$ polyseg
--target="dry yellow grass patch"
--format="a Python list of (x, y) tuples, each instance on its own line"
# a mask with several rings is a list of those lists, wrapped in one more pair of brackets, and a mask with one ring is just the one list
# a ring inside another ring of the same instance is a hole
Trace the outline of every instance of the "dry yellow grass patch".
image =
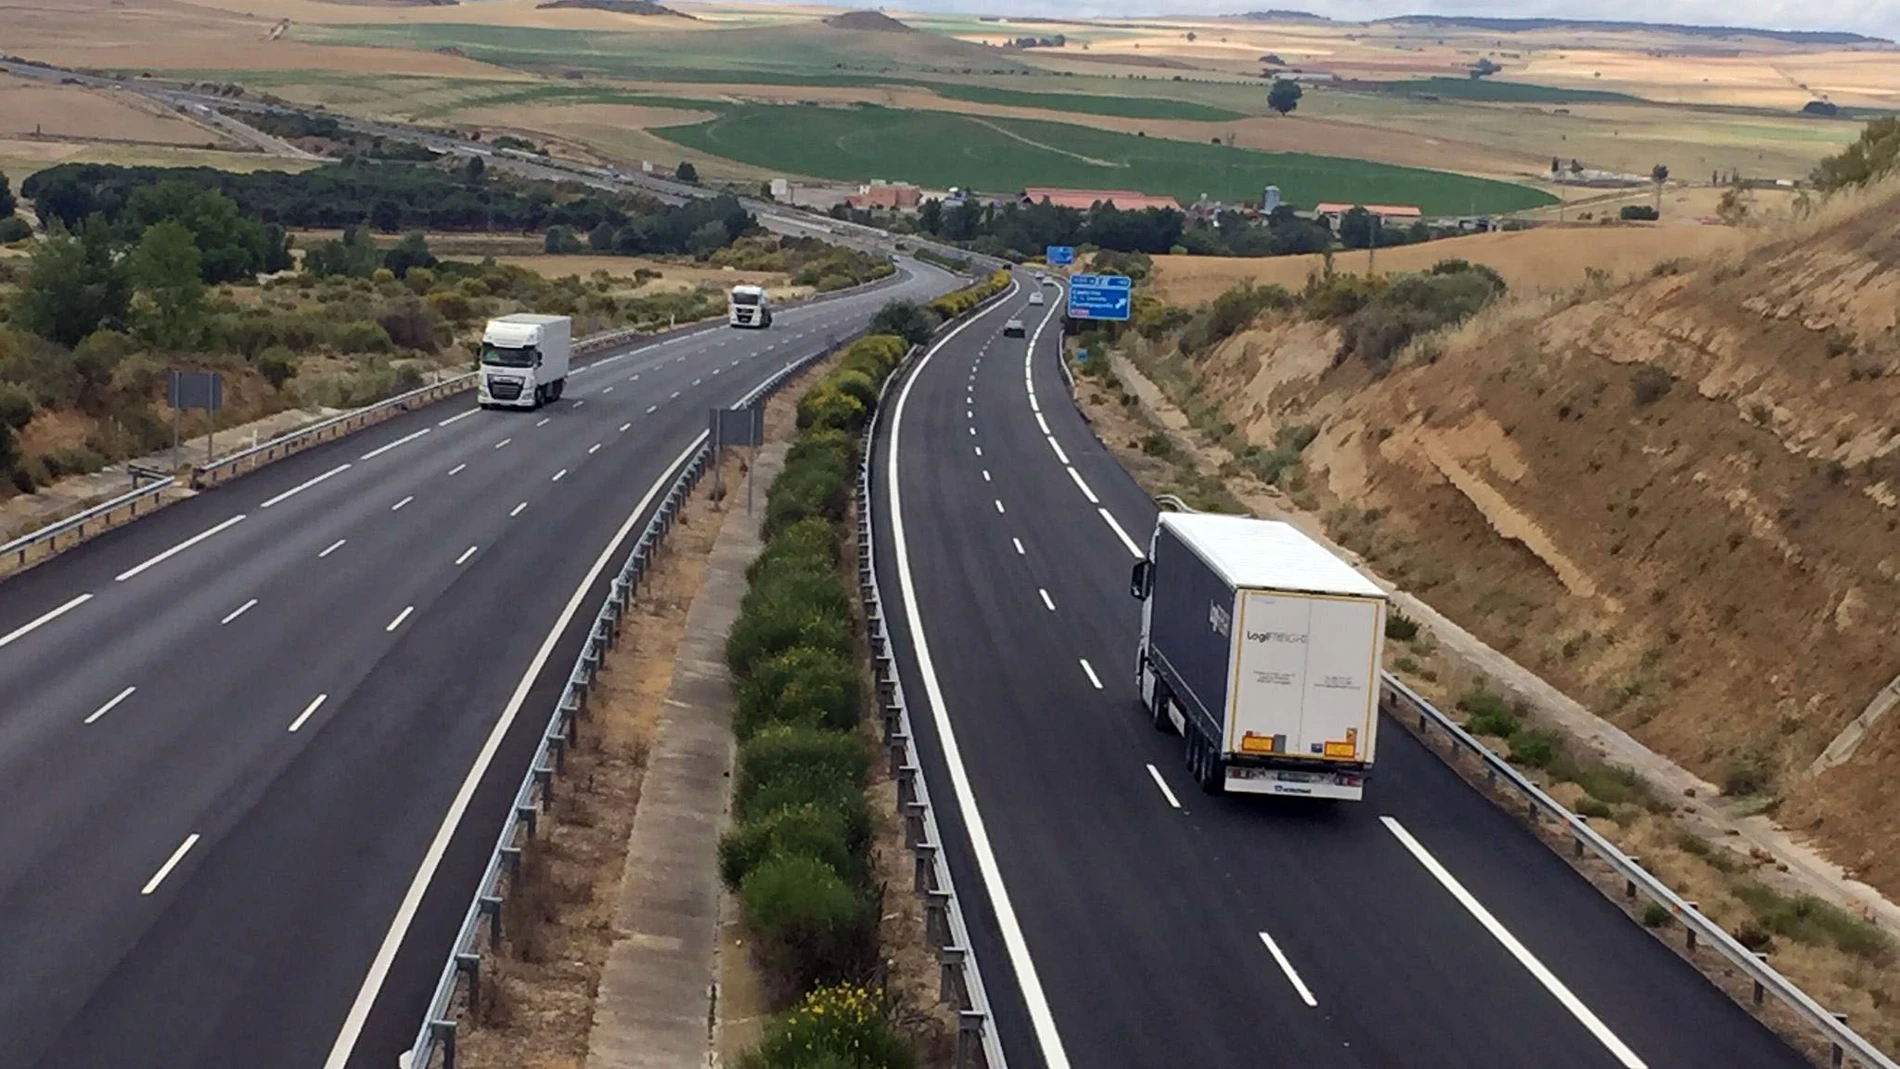
[(0, 76), (0, 137), (37, 134), (48, 137), (96, 138), (198, 145), (224, 138), (134, 95)]

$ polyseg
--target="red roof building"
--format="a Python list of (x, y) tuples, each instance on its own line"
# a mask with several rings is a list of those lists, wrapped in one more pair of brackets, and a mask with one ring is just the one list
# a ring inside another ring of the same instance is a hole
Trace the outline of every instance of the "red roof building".
[(1181, 211), (1181, 206), (1174, 198), (1167, 196), (1153, 196), (1126, 190), (1099, 191), (1036, 187), (1023, 189), (1020, 199), (1023, 204), (1039, 204), (1046, 200), (1053, 206), (1087, 211), (1096, 204), (1105, 202), (1120, 210), (1127, 211), (1153, 208)]
[(845, 202), (854, 209), (911, 210), (917, 208), (921, 201), (921, 189), (915, 185), (875, 183), (860, 187), (860, 193), (845, 197)]

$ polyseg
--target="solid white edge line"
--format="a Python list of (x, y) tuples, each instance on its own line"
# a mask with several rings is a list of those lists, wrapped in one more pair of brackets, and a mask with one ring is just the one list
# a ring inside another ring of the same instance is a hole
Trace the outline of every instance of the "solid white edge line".
[(115, 577), (115, 581), (122, 582), (134, 577), (153, 567), (233, 526), (246, 518), (245, 514), (239, 514), (182, 542)]
[(463, 564), (477, 552), (478, 546), (471, 545), (456, 559), (455, 563), (458, 567)]
[(430, 432), (430, 428), (424, 428), (412, 433), (362, 455), (358, 460), (365, 461), (373, 459), (409, 442), (416, 440)]
[(259, 508), (269, 508), (318, 484), (350, 468), (351, 463), (345, 463), (322, 474), (308, 480), (263, 502)]
[(1092, 506), (1093, 505), (1100, 505), (1099, 499), (1073, 467), (1069, 467), (1065, 469)]
[(288, 732), (296, 734), (307, 721), (327, 700), (327, 694), (318, 694), (288, 727)]
[(91, 724), (100, 719), (127, 699), (137, 690), (137, 686), (127, 686), (119, 693), (85, 718), (84, 723)]
[(344, 1069), (403, 940), (468, 805), (534, 683), (590, 589), (651, 504), (681, 466), (710, 435), (702, 430), (656, 481), (626, 519), (580, 583), (522, 677), (455, 796), (396, 913), (326, 1059), (322, 1069)]
[[(1037, 971), (1004, 881), (965, 767), (933, 663), (909, 563), (899, 472), (903, 419), (911, 389), (937, 351), (970, 326), (988, 317), (985, 313), (960, 324), (921, 357), (916, 370), (905, 381), (894, 407), (887, 466), (892, 532), (900, 590), (913, 649), (946, 766), (971, 845), (972, 854), (989, 899), (1047, 1069), (1069, 1069), (1070, 1065)], [(1012, 289), (1020, 289), (1020, 281), (1013, 281)], [(343, 1069), (340, 1063), (324, 1069)]]
[(1170, 806), (1178, 811), (1181, 807), (1177, 798), (1165, 781), (1154, 764), (1148, 763), (1145, 767)]
[(200, 838), (199, 833), (191, 833), (140, 891), (141, 896), (148, 896), (154, 893), (162, 883)]
[(386, 634), (395, 631), (405, 621), (411, 616), (414, 610), (414, 605), (404, 608), (385, 628)]
[(347, 539), (339, 539), (317, 555), (320, 559), (326, 558), (337, 549), (342, 547), (347, 541)]
[(1055, 606), (1046, 588), (1038, 588), (1038, 592), (1047, 609), (1053, 613), (1055, 610)]
[(452, 417), (438, 422), (437, 427), (445, 427), (477, 413), (480, 409), (471, 409)]
[(37, 618), (17, 628), (0, 639), (0, 649), (8, 645), (86, 602), (94, 596), (90, 592), (77, 596), (60, 606), (48, 611)]
[(252, 598), (220, 620), (220, 626), (228, 625), (258, 604), (258, 599)]
[(1106, 507), (1098, 507), (1097, 512), (1118, 537), (1134, 558), (1140, 559), (1145, 556), (1142, 550), (1130, 537)]
[(1095, 671), (1086, 658), (1079, 659), (1081, 666), (1087, 675), (1095, 689), (1100, 690), (1104, 689), (1101, 681)]
[(1394, 817), (1385, 814), (1380, 820), (1405, 848), (1454, 898), (1495, 939), (1607, 1049), (1625, 1069), (1646, 1069), (1645, 1063), (1628, 1047), (1506, 928)]
[(1317, 1008), (1318, 1003), (1289, 960), (1278, 945), (1266, 931), (1259, 931), (1257, 934), (1290, 982), (1306, 1006)]

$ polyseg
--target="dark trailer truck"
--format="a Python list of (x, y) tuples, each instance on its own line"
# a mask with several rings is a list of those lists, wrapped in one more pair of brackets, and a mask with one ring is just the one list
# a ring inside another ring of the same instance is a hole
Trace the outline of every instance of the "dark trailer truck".
[(1318, 543), (1286, 523), (1231, 516), (1164, 512), (1158, 517), (1147, 559), (1134, 566), (1130, 592), (1143, 601), (1141, 637), (1135, 662), (1141, 699), (1156, 728), (1184, 735), (1186, 767), (1204, 790), (1360, 801), (1375, 753), (1380, 665), (1388, 598), (1376, 585)]

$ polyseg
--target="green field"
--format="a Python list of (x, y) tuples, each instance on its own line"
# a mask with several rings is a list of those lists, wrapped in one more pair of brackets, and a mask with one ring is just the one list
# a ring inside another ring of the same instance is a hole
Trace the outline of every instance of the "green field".
[(1266, 153), (1208, 144), (1140, 137), (1067, 124), (870, 107), (762, 106), (737, 106), (709, 122), (656, 129), (653, 133), (695, 151), (785, 173), (847, 181), (878, 177), (912, 181), (934, 188), (959, 186), (1006, 194), (1033, 185), (1135, 190), (1171, 195), (1186, 205), (1205, 195), (1228, 201), (1258, 199), (1264, 185), (1278, 185), (1289, 202), (1306, 207), (1322, 201), (1416, 204), (1428, 215), (1515, 211), (1555, 203), (1553, 198), (1524, 186), (1432, 171), (1296, 153)]
[[(1249, 117), (1244, 113), (1191, 101), (1148, 96), (1139, 97), (1086, 94), (1032, 92), (963, 84), (933, 83), (929, 87), (940, 96), (976, 103), (1120, 117), (1163, 120), (1230, 121)], [(1263, 107), (1265, 98), (1263, 92), (1259, 97)]]
[(1590, 102), (1641, 102), (1638, 97), (1611, 91), (1562, 88), (1531, 84), (1467, 78), (1435, 77), (1433, 78), (1382, 82), (1354, 82), (1341, 85), (1341, 89), (1353, 92), (1372, 92), (1414, 97), (1436, 97), (1441, 99), (1486, 102), (1539, 103)]

